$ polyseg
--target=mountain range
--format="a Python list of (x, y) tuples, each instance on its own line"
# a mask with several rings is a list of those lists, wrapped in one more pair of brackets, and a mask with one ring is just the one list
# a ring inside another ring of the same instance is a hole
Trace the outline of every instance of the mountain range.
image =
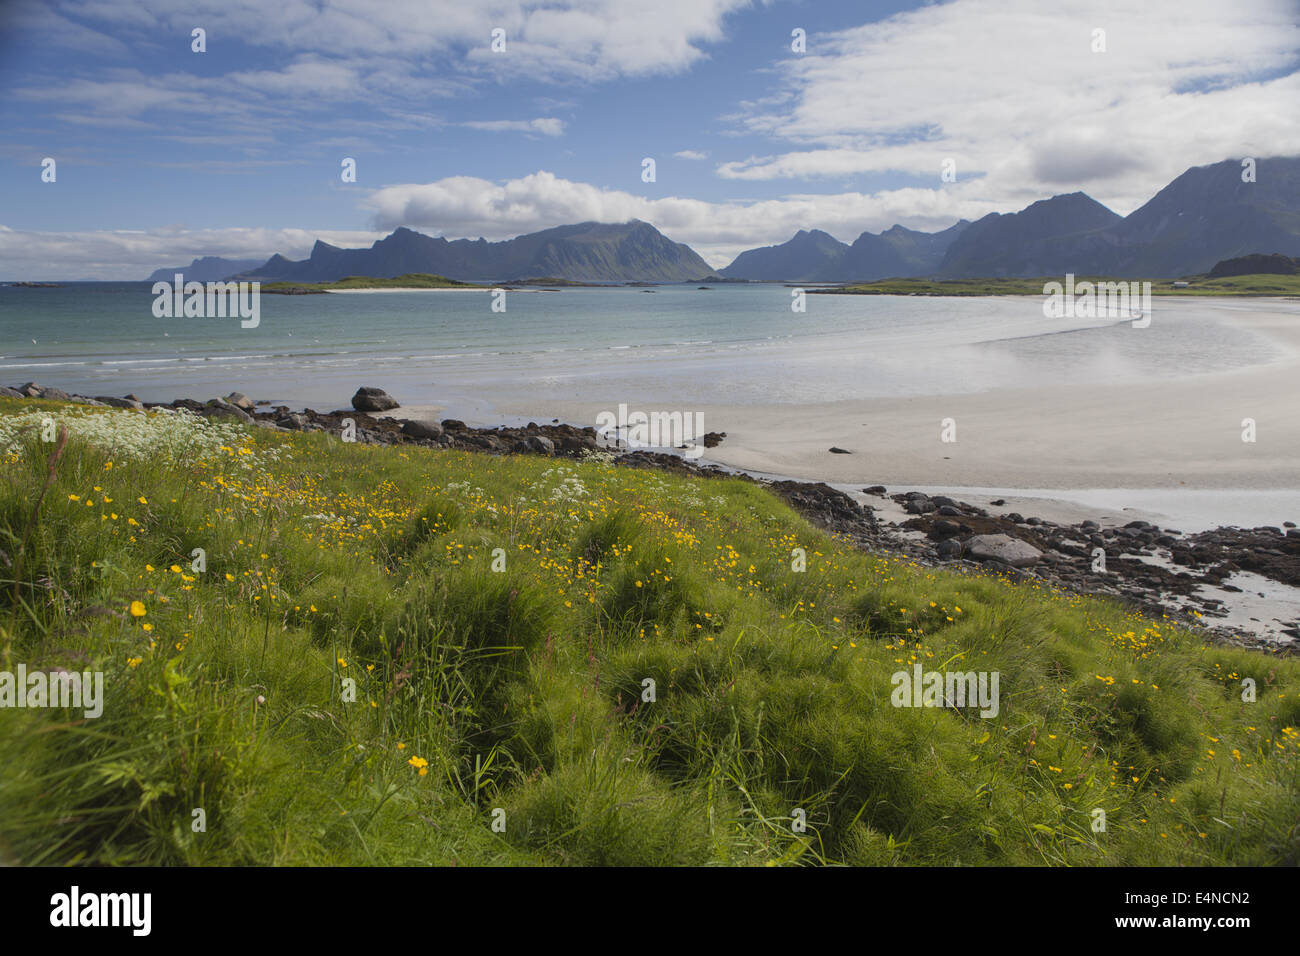
[[(1252, 182), (1243, 180), (1243, 164), (1235, 159), (1188, 169), (1128, 216), (1121, 216), (1082, 192), (1053, 196), (1010, 214), (994, 213), (931, 233), (895, 226), (880, 233), (863, 232), (850, 245), (819, 229), (801, 230), (783, 244), (742, 251), (727, 268), (715, 271), (689, 246), (671, 241), (650, 224), (635, 219), (625, 223), (588, 222), (557, 227), (498, 242), (430, 237), (403, 227), (365, 249), (343, 249), (318, 240), (307, 259), (294, 262), (278, 254), (263, 262), (198, 258), (185, 273), (201, 281), (234, 276), (265, 281), (329, 282), (349, 276), (394, 277), (409, 273), (431, 273), (471, 282), (504, 282), (540, 278), (593, 282), (692, 282), (719, 275), (726, 279), (834, 283), (897, 277), (974, 278), (1088, 274), (1162, 278), (1205, 273), (1222, 260), (1260, 253), (1300, 257), (1300, 157), (1257, 159)], [(166, 280), (177, 270), (161, 269), (150, 278)]]
[(591, 222), (562, 226), (502, 241), (433, 238), (402, 227), (365, 249), (342, 249), (317, 240), (308, 259), (294, 262), (278, 254), (244, 276), (265, 281), (326, 282), (354, 275), (390, 277), (411, 273), (430, 273), (471, 282), (502, 282), (546, 277), (588, 282), (656, 281), (663, 282), (694, 281), (714, 271), (691, 247), (670, 240), (648, 223), (635, 220), (619, 224)]
[(821, 231), (801, 231), (785, 244), (743, 252), (721, 272), (724, 277), (766, 280), (844, 282), (896, 277), (976, 278), (1049, 276), (1067, 273), (1171, 277), (1205, 273), (1221, 260), (1257, 253), (1300, 254), (1300, 157), (1258, 159), (1253, 182), (1243, 181), (1243, 165), (1234, 159), (1187, 170), (1125, 218), (1081, 192), (1055, 196), (1011, 214), (992, 213), (970, 224), (964, 220), (938, 233), (923, 233), (896, 226), (878, 235), (865, 232), (850, 247)]

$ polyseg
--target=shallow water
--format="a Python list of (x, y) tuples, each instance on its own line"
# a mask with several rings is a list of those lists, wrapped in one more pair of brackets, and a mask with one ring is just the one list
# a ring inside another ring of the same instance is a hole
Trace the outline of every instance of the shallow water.
[(1276, 341), (1220, 321), (1231, 309), (1296, 309), (1276, 301), (1156, 299), (1151, 327), (1136, 330), (1124, 319), (1045, 319), (1040, 298), (951, 298), (808, 295), (806, 313), (791, 312), (791, 290), (781, 286), (659, 286), (650, 294), (634, 287), (507, 293), (507, 312), (494, 314), (487, 294), (422, 292), (262, 297), (260, 326), (243, 330), (235, 318), (154, 318), (149, 283), (78, 283), (55, 289), (0, 288), (0, 383), (38, 382), (88, 394), (137, 394), (149, 402), (224, 394), (232, 389), (293, 406), (340, 407), (361, 384), (383, 386), (405, 404), (439, 404), (450, 414), (528, 399), (546, 417), (548, 400), (654, 401), (680, 408), (698, 404), (795, 404), (891, 396), (972, 393), (997, 387), (1087, 383), (1119, 385), (1250, 366), (1286, 357)]

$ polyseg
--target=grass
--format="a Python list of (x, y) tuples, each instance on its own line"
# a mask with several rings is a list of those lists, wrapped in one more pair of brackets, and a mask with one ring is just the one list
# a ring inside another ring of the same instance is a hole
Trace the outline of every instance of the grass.
[[(71, 709), (0, 708), (0, 859), (19, 864), (418, 864), (1293, 865), (1300, 861), (1300, 662), (1215, 646), (1163, 621), (1144, 620), (1116, 605), (986, 576), (959, 576), (857, 551), (809, 525), (763, 488), (733, 479), (691, 479), (591, 462), (345, 444), (327, 435), (213, 430), (207, 452), (197, 451), (189, 418), (104, 409), (69, 410), (52, 402), (0, 402), (0, 616), (0, 669), (56, 667), (104, 672), (105, 704), (98, 720)], [(1000, 713), (984, 720), (975, 709), (892, 707), (892, 675), (919, 662), (928, 670), (998, 671)], [(1256, 700), (1243, 700), (1242, 679), (1255, 680)], [(801, 547), (807, 571), (791, 571)]]
[[(1038, 278), (1000, 278), (937, 280), (914, 278), (899, 278), (849, 284), (839, 288), (811, 289), (807, 291), (828, 294), (857, 294), (955, 296), (1023, 295), (1042, 296), (1045, 282), (1063, 282), (1061, 276)], [(1153, 295), (1168, 296), (1300, 296), (1300, 276), (1261, 274), (1210, 279), (1204, 276), (1191, 276), (1181, 280), (1163, 279), (1150, 279)], [(1075, 282), (1138, 281), (1119, 277), (1078, 276)], [(1185, 281), (1190, 284), (1185, 288), (1173, 288), (1173, 281)]]
[(414, 273), (391, 278), (383, 277), (351, 276), (331, 282), (313, 283), (287, 282), (275, 282), (262, 285), (261, 291), (270, 293), (297, 294), (353, 289), (460, 288), (483, 288), (478, 284), (451, 279), (436, 274)]

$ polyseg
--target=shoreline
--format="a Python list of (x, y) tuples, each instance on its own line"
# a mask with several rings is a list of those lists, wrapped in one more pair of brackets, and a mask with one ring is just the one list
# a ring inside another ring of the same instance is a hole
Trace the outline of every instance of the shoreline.
[[(1291, 520), (1242, 528), (1229, 526), (1170, 528), (1160, 511), (1145, 512), (1113, 497), (1108, 507), (1095, 507), (1044, 487), (1049, 496), (1035, 497), (1022, 490), (993, 497), (999, 489), (944, 489), (907, 483), (824, 482), (719, 464), (716, 453), (692, 462), (679, 454), (614, 448), (590, 426), (579, 427), (560, 421), (480, 428), (452, 419), (437, 420), (430, 406), (397, 407), (373, 413), (348, 408), (325, 413), (258, 404), (239, 393), (202, 403), (188, 398), (167, 403), (140, 403), (129, 398), (98, 401), (48, 388), (34, 396), (3, 389), (5, 397), (38, 398), (139, 410), (187, 411), (212, 418), (228, 418), (272, 430), (341, 432), (345, 418), (354, 420), (359, 443), (394, 445), (410, 444), (495, 454), (532, 454), (579, 459), (602, 453), (617, 465), (663, 469), (703, 477), (730, 477), (764, 484), (816, 525), (851, 538), (860, 549), (937, 568), (973, 573), (999, 573), (1019, 582), (1036, 580), (1071, 592), (1116, 598), (1157, 619), (1163, 616), (1203, 631), (1207, 639), (1276, 652), (1300, 652), (1300, 532)], [(1098, 574), (1098, 551), (1104, 555)]]

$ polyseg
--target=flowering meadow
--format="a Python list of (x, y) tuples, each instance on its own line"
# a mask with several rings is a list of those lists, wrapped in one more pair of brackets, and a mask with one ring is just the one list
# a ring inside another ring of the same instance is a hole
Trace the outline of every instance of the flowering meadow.
[[(810, 525), (757, 483), (685, 477), (591, 461), (348, 444), (325, 434), (283, 434), (188, 416), (0, 400), (0, 667), (104, 672), (103, 715), (92, 720), (73, 708), (0, 708), (0, 863), (23, 864), (1091, 865), (1300, 864), (1300, 664), (1293, 658), (1207, 644), (1202, 637), (1107, 602), (863, 553)], [(997, 672), (1001, 705), (993, 718), (972, 707), (894, 707), (891, 676), (918, 664), (929, 671)]]

